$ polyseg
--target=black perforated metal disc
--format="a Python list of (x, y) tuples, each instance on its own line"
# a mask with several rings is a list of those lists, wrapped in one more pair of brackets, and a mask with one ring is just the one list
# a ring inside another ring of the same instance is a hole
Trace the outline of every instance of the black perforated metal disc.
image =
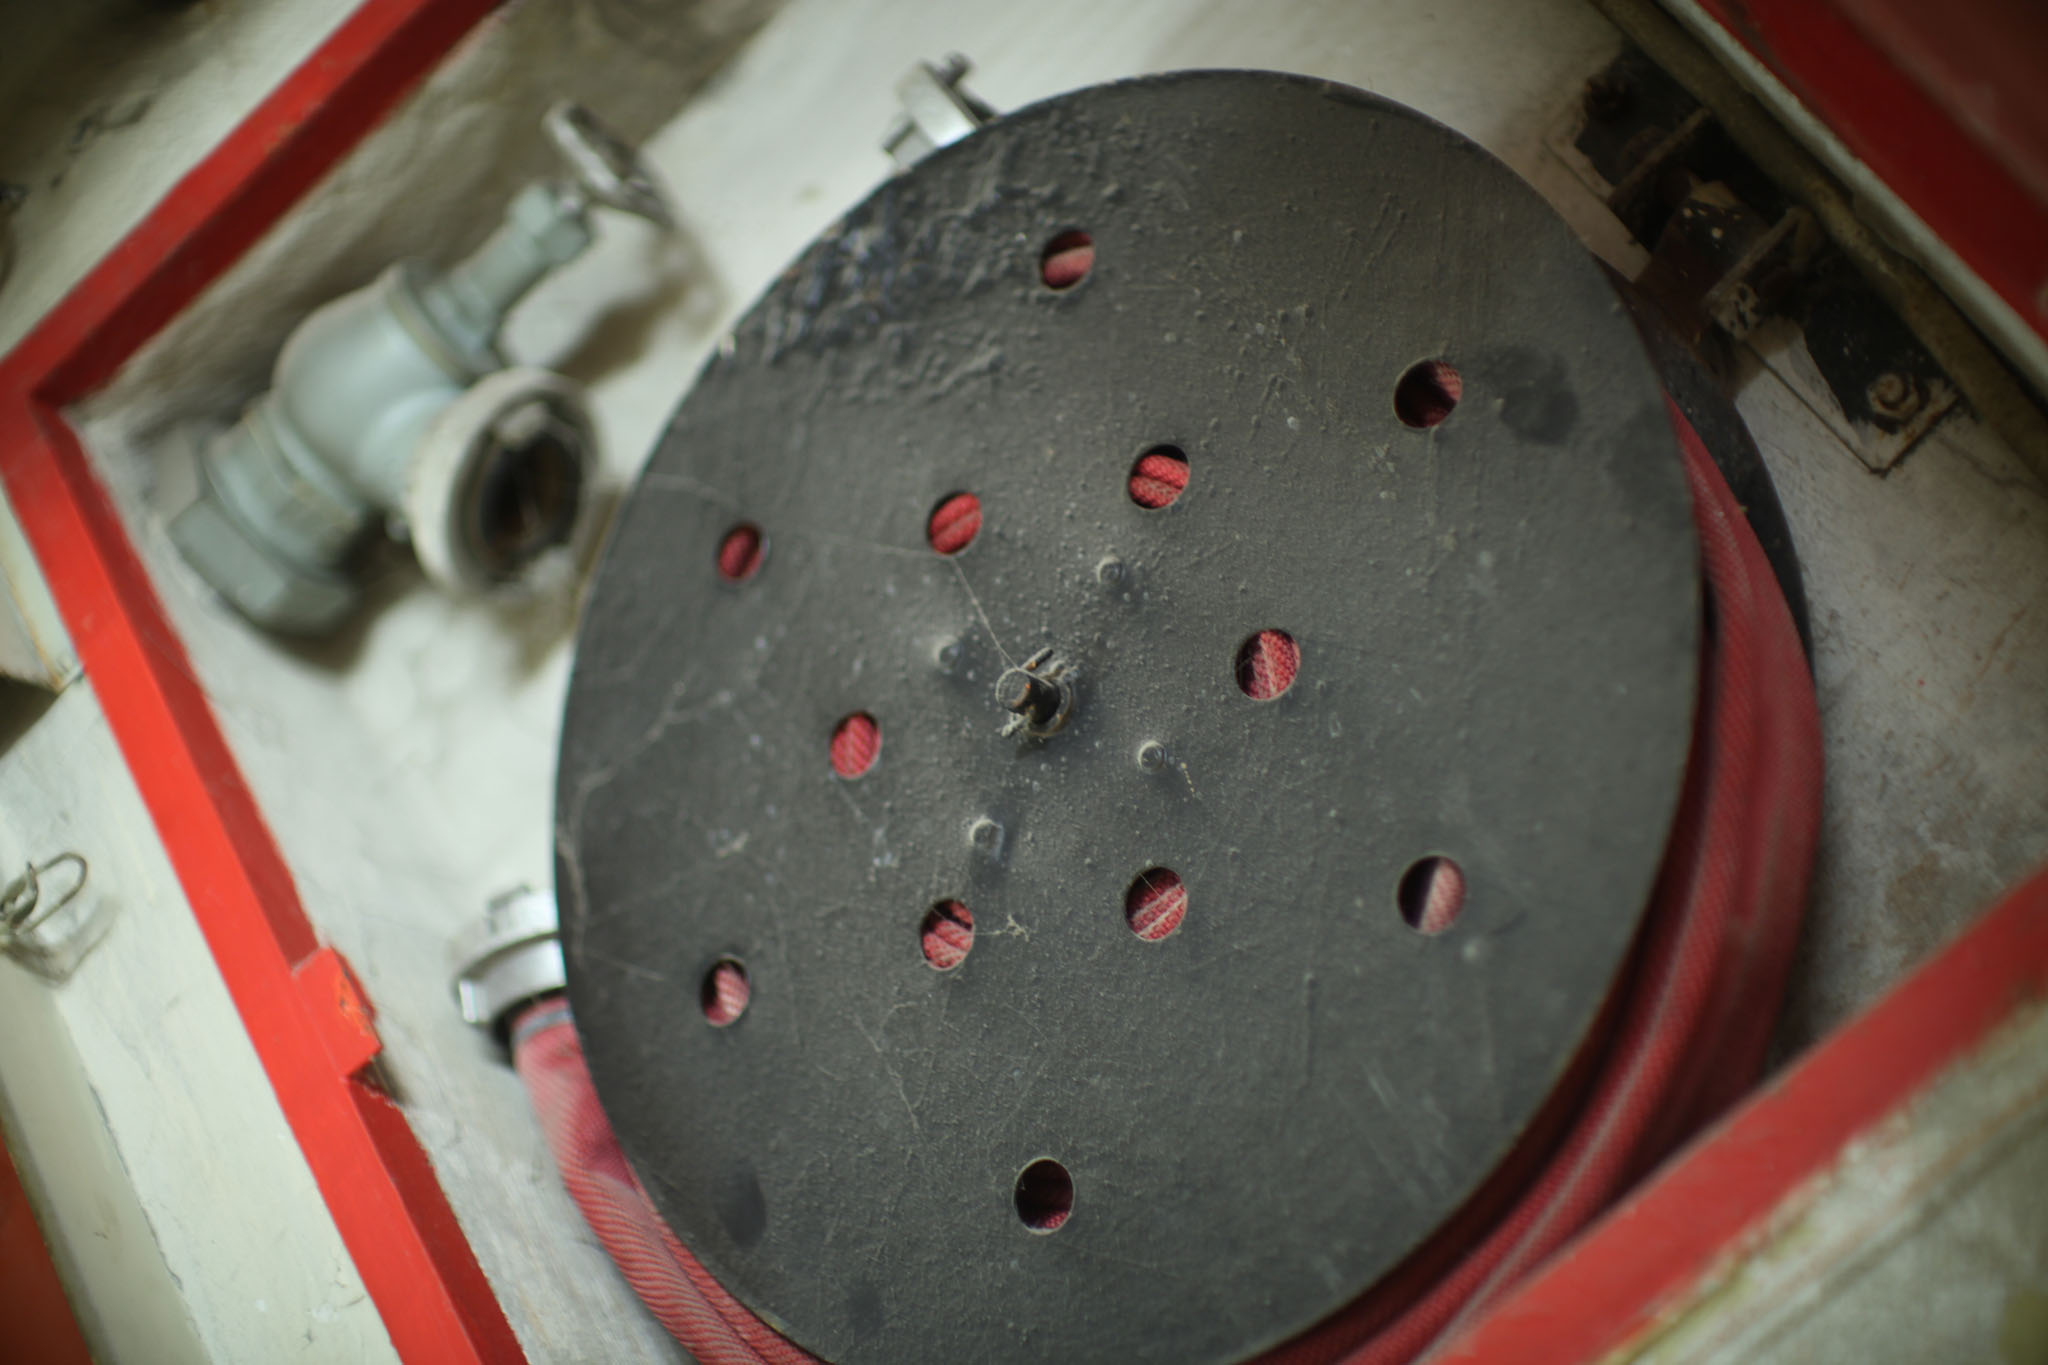
[[(1299, 1332), (1363, 1292), (1453, 1212), (1512, 1148), (1585, 1037), (1649, 898), (1689, 749), (1698, 630), (1695, 548), (1673, 436), (1640, 342), (1592, 260), (1539, 198), (1472, 143), (1409, 111), (1340, 86), (1262, 73), (1189, 73), (1086, 90), (1017, 112), (886, 183), (788, 269), (703, 372), (624, 510), (586, 613), (567, 710), (558, 795), (558, 878), (574, 1007), (602, 1102), (664, 1216), (724, 1285), (797, 1342), (838, 1362), (1237, 1360)], [(996, 676), (1048, 646), (1071, 668), (1072, 716), (1049, 738), (1004, 733)], [(1396, 904), (1403, 872), (1429, 854), (1456, 860), (1467, 896), (1447, 932), (1417, 933)], [(1125, 922), (1126, 889), (1150, 867), (1176, 871), (1189, 895), (1178, 931), (1148, 942)], [(1438, 426), (1410, 427), (1393, 400), (1402, 373), (1429, 357), (1456, 368), (1461, 396)], [(1299, 675), (1270, 701), (1240, 689), (1239, 647), (1268, 628), (1299, 644)], [(1126, 489), (1134, 460), (1161, 443), (1185, 453), (1187, 488), (1169, 508), (1140, 507)], [(1071, 1178), (1071, 1215), (1053, 1232), (1027, 1226), (1019, 1173), (1045, 1158)], [(950, 971), (926, 962), (919, 925), (944, 900), (972, 909), (972, 951)], [(831, 766), (834, 725), (859, 711), (880, 723), (879, 760), (851, 781)], [(961, 490), (980, 498), (980, 534), (950, 558), (927, 544), (932, 510)], [(1040, 278), (1046, 244), (1078, 228), (1093, 236), (1093, 270), (1063, 291)], [(705, 980), (727, 958), (749, 974), (746, 1010), (723, 1027), (706, 1018)], [(737, 584), (719, 574), (721, 538), (742, 522), (764, 534), (759, 570)]]

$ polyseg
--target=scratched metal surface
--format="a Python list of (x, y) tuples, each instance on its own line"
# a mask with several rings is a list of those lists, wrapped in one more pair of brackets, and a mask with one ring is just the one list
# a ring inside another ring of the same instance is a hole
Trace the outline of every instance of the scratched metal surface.
[[(836, 1361), (1235, 1361), (1295, 1334), (1359, 1294), (1464, 1203), (1529, 1123), (1585, 1037), (1650, 896), (1691, 745), (1699, 594), (1689, 506), (1658, 380), (1600, 268), (1543, 201), (1479, 148), (1412, 112), (1326, 81), (1212, 71), (1101, 86), (1021, 111), (886, 184), (788, 269), (701, 375), (622, 513), (585, 611), (562, 740), (556, 875), (573, 1001), (600, 1098), (661, 1210), (725, 1284), (805, 1344)], [(1003, 666), (1047, 647), (1077, 670), (1072, 721), (1043, 741), (1003, 736), (990, 686)], [(1401, 921), (1395, 886), (1427, 854), (1458, 861), (1468, 902), (1450, 930), (1424, 937)], [(1279, 699), (1253, 702), (1233, 676), (1239, 642), (1275, 626), (1299, 642), (1302, 673)], [(1413, 429), (1395, 413), (1396, 379), (1433, 354), (1459, 367), (1463, 397), (1439, 426)], [(1124, 888), (1152, 865), (1185, 879), (1187, 922), (1155, 944), (1124, 924)], [(1041, 1237), (1009, 1207), (1020, 1170), (1049, 1155), (1072, 1173), (1073, 1216)], [(958, 968), (936, 973), (919, 952), (919, 920), (942, 898), (968, 903), (983, 934)], [(1186, 451), (1189, 484), (1169, 509), (1137, 507), (1123, 485), (1139, 452), (1164, 441)], [(826, 755), (835, 720), (862, 709), (882, 724), (881, 758), (858, 782), (834, 777)], [(981, 534), (950, 559), (923, 544), (929, 510), (960, 488), (981, 497)], [(753, 1000), (729, 1029), (706, 1022), (698, 987), (724, 955), (748, 965)], [(1064, 292), (1039, 281), (1040, 247), (1074, 224), (1094, 233), (1094, 270)], [(767, 537), (761, 570), (734, 586), (716, 573), (721, 536), (744, 520)], [(978, 817), (1004, 830), (994, 857), (965, 837)], [(1170, 757), (1153, 771), (1135, 761), (1148, 739)]]

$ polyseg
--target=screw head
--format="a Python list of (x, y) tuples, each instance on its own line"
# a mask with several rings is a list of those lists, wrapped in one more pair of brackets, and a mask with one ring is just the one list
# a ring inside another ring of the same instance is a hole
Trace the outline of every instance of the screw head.
[(1160, 770), (1165, 764), (1167, 756), (1165, 746), (1157, 741), (1146, 741), (1137, 749), (1137, 761), (1140, 767), (1148, 771)]
[(1896, 372), (1886, 372), (1870, 382), (1866, 394), (1866, 400), (1875, 415), (1902, 423), (1911, 419), (1923, 405), (1925, 396), (1921, 385), (1913, 376)]
[(1003, 841), (1003, 829), (1000, 823), (990, 817), (982, 816), (971, 821), (968, 828), (968, 839), (971, 846), (979, 853), (986, 857), (993, 858), (1000, 854)]
[(1096, 573), (1099, 583), (1106, 587), (1114, 588), (1123, 582), (1126, 570), (1120, 558), (1113, 555), (1104, 558), (1097, 564)]
[(1006, 669), (997, 680), (994, 691), (997, 704), (1012, 714), (1002, 733), (1013, 734), (1025, 729), (1038, 738), (1047, 736), (1064, 727), (1072, 708), (1071, 669), (1054, 655), (1050, 646), (1036, 652), (1019, 665)]

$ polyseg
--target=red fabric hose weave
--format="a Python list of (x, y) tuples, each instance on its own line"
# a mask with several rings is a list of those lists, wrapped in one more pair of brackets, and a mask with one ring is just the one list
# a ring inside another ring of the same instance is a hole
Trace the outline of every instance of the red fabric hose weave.
[(566, 1003), (559, 996), (533, 1006), (516, 1023), (513, 1036), (514, 1065), (526, 1085), (566, 1187), (595, 1234), (654, 1317), (704, 1365), (745, 1362), (749, 1365), (795, 1365), (815, 1359), (762, 1323), (727, 1292), (670, 1233), (627, 1164), (610, 1125), (598, 1103)]
[[(1761, 549), (1695, 432), (1672, 408), (1693, 500), (1710, 610), (1693, 750), (1673, 835), (1632, 958), (1565, 1083), (1499, 1172), (1432, 1240), (1349, 1308), (1260, 1359), (1260, 1365), (1403, 1365), (1446, 1338), (1539, 1265), (1683, 1140), (1744, 1092), (1760, 1068), (1794, 946), (1819, 826), (1821, 748), (1815, 697), (1792, 618)], [(557, 1001), (533, 1007), (515, 1032), (515, 1057), (571, 1194), (636, 1291), (679, 1342), (705, 1365), (778, 1365), (815, 1359), (753, 1317), (672, 1237), (628, 1168), (596, 1099), (567, 1010)]]

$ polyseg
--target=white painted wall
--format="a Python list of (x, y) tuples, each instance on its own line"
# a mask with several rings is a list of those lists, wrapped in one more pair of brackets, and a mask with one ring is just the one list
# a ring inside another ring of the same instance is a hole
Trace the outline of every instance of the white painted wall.
[(28, 194), (6, 226), (15, 246), (13, 269), (0, 284), (0, 353), (6, 352), (204, 155), (328, 35), (352, 7), (327, 0), (269, 0), (265, 3), (153, 5), (130, 0), (13, 0), (0, 15), (0, 179), (22, 186)]

